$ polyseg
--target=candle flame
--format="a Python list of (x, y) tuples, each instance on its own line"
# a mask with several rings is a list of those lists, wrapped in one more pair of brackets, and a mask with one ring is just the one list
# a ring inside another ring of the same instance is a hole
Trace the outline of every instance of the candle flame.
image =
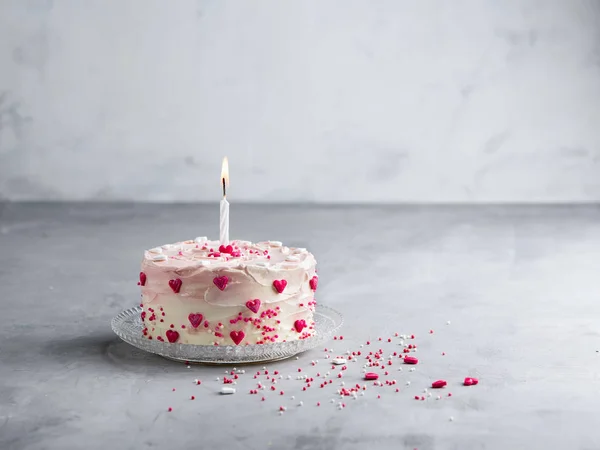
[(221, 182), (223, 189), (223, 195), (225, 198), (226, 194), (226, 189), (229, 185), (229, 175), (228, 158), (224, 156), (222, 163), (221, 178)]

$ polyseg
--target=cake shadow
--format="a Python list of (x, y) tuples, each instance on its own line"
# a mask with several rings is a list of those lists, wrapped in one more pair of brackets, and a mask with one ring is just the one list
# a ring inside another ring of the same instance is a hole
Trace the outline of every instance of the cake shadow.
[(170, 371), (181, 364), (141, 350), (123, 341), (112, 333), (95, 334), (51, 341), (44, 344), (42, 348), (43, 354), (66, 366), (70, 366), (94, 364), (107, 365), (124, 370), (137, 373), (149, 374)]

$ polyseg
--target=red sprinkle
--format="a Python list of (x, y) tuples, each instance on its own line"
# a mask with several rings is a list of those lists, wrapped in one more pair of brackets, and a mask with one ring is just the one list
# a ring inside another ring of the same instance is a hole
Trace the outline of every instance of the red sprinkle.
[(170, 406), (168, 409), (168, 412), (172, 412), (172, 408)]
[(191, 400), (195, 400), (195, 396), (192, 395), (191, 398)]
[(432, 388), (438, 389), (441, 388), (445, 387), (447, 384), (448, 383), (444, 380), (437, 380), (432, 383)]
[(463, 385), (466, 386), (476, 385), (478, 384), (478, 380), (479, 379), (475, 378), (468, 377), (464, 379)]
[(376, 380), (380, 377), (379, 376), (377, 373), (371, 372), (367, 372), (366, 374), (365, 372), (364, 379), (367, 380)]
[(406, 356), (404, 359), (404, 363), (413, 365), (418, 364), (418, 359), (415, 357), (410, 356)]

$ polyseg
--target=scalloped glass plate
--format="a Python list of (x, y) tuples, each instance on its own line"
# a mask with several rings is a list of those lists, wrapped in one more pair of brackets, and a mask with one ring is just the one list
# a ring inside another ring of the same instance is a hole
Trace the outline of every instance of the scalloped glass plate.
[(329, 307), (318, 305), (314, 314), (316, 335), (307, 339), (273, 344), (237, 346), (218, 346), (183, 344), (174, 344), (145, 339), (142, 335), (143, 325), (140, 316), (142, 308), (138, 306), (124, 311), (112, 319), (111, 324), (113, 331), (124, 341), (140, 349), (172, 360), (214, 364), (232, 364), (264, 362), (285, 359), (314, 348), (331, 339), (336, 331), (340, 329), (343, 323), (343, 317), (341, 313)]

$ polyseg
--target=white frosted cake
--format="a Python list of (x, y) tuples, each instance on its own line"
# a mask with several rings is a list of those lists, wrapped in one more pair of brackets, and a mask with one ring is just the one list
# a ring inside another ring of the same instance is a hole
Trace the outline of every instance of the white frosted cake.
[(247, 241), (233, 241), (227, 246), (220, 245), (218, 241), (209, 241), (204, 238), (190, 240), (145, 251), (139, 282), (142, 292), (142, 316), (145, 338), (173, 343), (208, 345), (239, 345), (275, 343), (308, 338), (315, 333), (313, 315), (316, 303), (315, 297), (318, 281), (315, 268), (317, 260), (306, 249), (284, 247), (281, 242), (271, 241), (253, 244)]

